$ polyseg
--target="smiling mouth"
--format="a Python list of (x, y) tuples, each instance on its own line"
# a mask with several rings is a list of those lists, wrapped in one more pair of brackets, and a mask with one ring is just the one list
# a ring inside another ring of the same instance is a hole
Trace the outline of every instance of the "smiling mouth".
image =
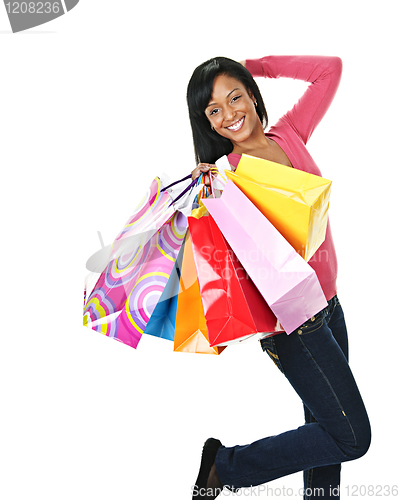
[(242, 117), (242, 118), (230, 126), (225, 128), (231, 131), (237, 131), (241, 129), (243, 125), (244, 121), (244, 117)]

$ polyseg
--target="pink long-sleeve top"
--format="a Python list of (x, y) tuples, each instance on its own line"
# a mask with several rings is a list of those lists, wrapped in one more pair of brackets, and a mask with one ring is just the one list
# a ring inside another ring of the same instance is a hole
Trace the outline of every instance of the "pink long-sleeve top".
[[(321, 176), (321, 172), (305, 147), (314, 130), (324, 116), (332, 101), (337, 90), (341, 78), (342, 62), (339, 57), (309, 56), (269, 56), (264, 58), (246, 60), (246, 67), (254, 77), (261, 77), (274, 78), (285, 77), (302, 80), (310, 83), (304, 94), (291, 110), (281, 117), (275, 125), (270, 128), (266, 135), (278, 144), (286, 154), (293, 167), (313, 174)], [(309, 263), (316, 273), (327, 300), (331, 299), (337, 292), (336, 280), (337, 276), (337, 259), (330, 226), (328, 222), (325, 240), (311, 259)], [(231, 165), (237, 167), (241, 155), (230, 154), (228, 158)]]

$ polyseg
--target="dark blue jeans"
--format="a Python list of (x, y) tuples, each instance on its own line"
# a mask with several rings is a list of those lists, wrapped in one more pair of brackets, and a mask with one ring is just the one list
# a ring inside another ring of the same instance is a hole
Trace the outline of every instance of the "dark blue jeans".
[(267, 437), (246, 446), (222, 447), (218, 450), (215, 462), (218, 475), (223, 483), (232, 489), (259, 485), (295, 472), (304, 471), (305, 499), (338, 497), (341, 463), (361, 457), (369, 448), (371, 436), (369, 420), (361, 397), (348, 363), (348, 347), (346, 326), (341, 306), (336, 296), (329, 301), (327, 307), (289, 335), (284, 333), (261, 340), (261, 345), (289, 381), (303, 402), (305, 410), (306, 424), (298, 428), (275, 436)]

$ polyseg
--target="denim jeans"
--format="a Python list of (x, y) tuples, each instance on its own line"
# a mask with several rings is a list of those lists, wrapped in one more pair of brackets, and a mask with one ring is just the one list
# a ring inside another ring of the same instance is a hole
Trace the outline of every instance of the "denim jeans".
[(348, 363), (348, 347), (346, 326), (341, 306), (336, 296), (328, 302), (327, 307), (289, 335), (283, 333), (261, 340), (261, 345), (289, 381), (303, 402), (305, 413), (305, 425), (275, 436), (267, 437), (245, 446), (221, 447), (218, 451), (215, 462), (217, 472), (224, 485), (233, 490), (244, 487), (256, 486), (299, 471), (304, 471), (304, 481), (305, 499), (338, 497), (341, 463), (361, 457), (369, 448), (371, 436), (369, 420), (361, 397)]

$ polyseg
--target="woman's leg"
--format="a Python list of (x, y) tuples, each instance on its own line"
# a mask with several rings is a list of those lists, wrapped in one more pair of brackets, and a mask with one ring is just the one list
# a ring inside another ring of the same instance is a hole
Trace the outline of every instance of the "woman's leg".
[[(316, 498), (331, 498), (332, 495), (336, 499), (340, 498), (338, 494), (340, 486), (340, 480), (341, 464), (336, 464), (320, 467), (316, 467), (303, 471), (304, 485), (304, 500), (313, 500)], [(316, 421), (306, 406), (304, 406), (306, 423), (312, 423)]]
[[(304, 480), (304, 492), (305, 490), (304, 500), (312, 500), (315, 496), (313, 492), (321, 493), (320, 495), (328, 498), (332, 496), (331, 492), (335, 492), (335, 498), (338, 498), (338, 493), (340, 490), (340, 481), (341, 463), (328, 466), (311, 468), (303, 472)], [(332, 332), (332, 334), (348, 361), (348, 340), (347, 331), (341, 306), (336, 297), (331, 301), (330, 308), (329, 327)], [(308, 408), (304, 404), (305, 423), (312, 423), (317, 421)]]
[(345, 355), (335, 338), (329, 324), (337, 330), (340, 324), (344, 325), (344, 318), (337, 300), (332, 300), (327, 308), (290, 335), (280, 334), (262, 341), (263, 346), (283, 372), (304, 403), (314, 416), (316, 421), (284, 433), (262, 439), (246, 446), (222, 447), (218, 450), (215, 461), (218, 476), (225, 485), (235, 488), (255, 486), (295, 472), (333, 465), (360, 457), (367, 451), (370, 443), (370, 429), (368, 417)]

